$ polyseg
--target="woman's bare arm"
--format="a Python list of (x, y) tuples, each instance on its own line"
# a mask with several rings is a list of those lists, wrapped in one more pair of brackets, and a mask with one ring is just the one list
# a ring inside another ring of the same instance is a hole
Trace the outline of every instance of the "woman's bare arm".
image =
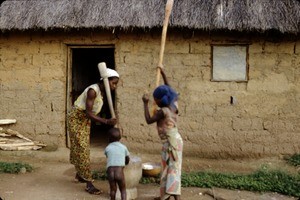
[(147, 123), (147, 124), (151, 124), (158, 121), (164, 117), (164, 115), (162, 111), (160, 110), (155, 113), (152, 117), (150, 115), (148, 103), (149, 101), (149, 95), (147, 94), (146, 93), (143, 97), (144, 107), (144, 111), (145, 119)]
[(159, 66), (161, 74), (163, 78), (164, 82), (164, 84), (170, 86), (170, 85), (167, 78), (165, 73), (163, 69), (164, 68)]
[(96, 115), (92, 112), (93, 107), (96, 96), (96, 92), (92, 89), (89, 89), (87, 93), (86, 106), (86, 113), (87, 117), (91, 119), (93, 121), (99, 122), (104, 124), (115, 125), (117, 121), (116, 119), (108, 119), (102, 118)]

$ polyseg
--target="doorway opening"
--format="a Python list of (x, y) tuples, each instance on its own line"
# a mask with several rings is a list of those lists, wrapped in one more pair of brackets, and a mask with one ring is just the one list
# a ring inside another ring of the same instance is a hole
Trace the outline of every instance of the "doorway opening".
[[(79, 95), (83, 92), (85, 88), (91, 85), (99, 82), (100, 78), (100, 74), (98, 70), (98, 63), (102, 62), (106, 63), (107, 68), (115, 69), (115, 64), (114, 53), (115, 49), (114, 46), (70, 46), (69, 51), (70, 49), (69, 77), (71, 77), (71, 80), (69, 80), (68, 93), (69, 97), (68, 104), (68, 109), (70, 109)], [(90, 140), (91, 146), (106, 146), (108, 143), (108, 137), (107, 132), (112, 126), (107, 125), (93, 122), (91, 124)], [(98, 115), (105, 118), (110, 118), (111, 116), (108, 104), (106, 99), (102, 99), (104, 103), (101, 111)], [(115, 93), (113, 90), (111, 94), (113, 102), (115, 101)], [(69, 138), (66, 139), (69, 141)]]

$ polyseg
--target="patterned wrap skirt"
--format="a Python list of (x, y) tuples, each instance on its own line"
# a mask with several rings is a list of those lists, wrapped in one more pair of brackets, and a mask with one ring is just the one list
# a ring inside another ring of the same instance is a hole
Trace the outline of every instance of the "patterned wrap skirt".
[(92, 175), (90, 167), (90, 129), (91, 123), (89, 118), (87, 118), (85, 111), (73, 107), (71, 111), (68, 114), (68, 126), (70, 141), (70, 161), (75, 167), (77, 174), (85, 180), (88, 181), (92, 181)]
[(168, 134), (168, 138), (167, 140), (163, 140), (162, 153), (161, 151), (162, 166), (162, 170), (160, 180), (160, 194), (161, 200), (163, 200), (167, 199), (172, 195), (181, 195), (181, 177), (182, 161), (183, 141), (180, 134), (179, 133), (177, 128), (172, 128), (172, 129), (168, 131), (167, 136)]

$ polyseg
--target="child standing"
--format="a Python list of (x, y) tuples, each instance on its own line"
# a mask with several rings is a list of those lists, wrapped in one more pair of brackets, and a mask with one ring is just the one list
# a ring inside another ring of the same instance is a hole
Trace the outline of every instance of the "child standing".
[(111, 200), (115, 200), (116, 198), (117, 186), (118, 185), (121, 195), (121, 200), (126, 200), (126, 188), (124, 172), (123, 173), (124, 166), (128, 164), (130, 159), (129, 156), (129, 152), (126, 146), (120, 142), (121, 136), (120, 130), (117, 128), (113, 128), (109, 130), (109, 144), (105, 149), (105, 154), (107, 158), (107, 164), (106, 166), (107, 170), (107, 174), (110, 187), (110, 198)]
[(151, 118), (148, 105), (149, 99), (149, 95), (145, 93), (143, 97), (144, 107), (144, 111), (145, 117), (147, 124), (157, 123), (157, 128), (158, 134), (162, 142), (161, 161), (162, 166), (162, 170), (160, 180), (160, 197), (154, 199), (161, 200), (169, 200), (172, 195), (175, 200), (180, 200), (181, 190), (181, 176), (182, 158), (183, 142), (177, 126), (178, 110), (177, 104), (178, 96), (176, 92), (169, 86), (166, 76), (162, 68), (160, 70), (165, 84), (158, 87), (154, 90), (153, 95), (154, 99), (156, 103), (160, 108)]

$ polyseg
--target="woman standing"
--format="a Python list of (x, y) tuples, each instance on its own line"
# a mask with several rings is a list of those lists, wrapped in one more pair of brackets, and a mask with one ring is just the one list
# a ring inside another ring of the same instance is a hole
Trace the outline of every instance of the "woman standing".
[(170, 87), (168, 83), (165, 74), (161, 68), (161, 73), (163, 77), (165, 84), (158, 87), (154, 90), (153, 95), (154, 99), (156, 103), (160, 108), (151, 118), (148, 105), (149, 99), (148, 94), (144, 94), (143, 98), (144, 106), (144, 111), (145, 117), (147, 124), (157, 123), (157, 128), (158, 134), (162, 142), (161, 160), (162, 170), (160, 180), (160, 197), (154, 199), (161, 200), (169, 200), (172, 195), (175, 200), (180, 200), (181, 190), (181, 177), (182, 159), (183, 141), (177, 127), (178, 109), (177, 102), (178, 96), (176, 92)]
[[(100, 79), (100, 82), (89, 86), (83, 92), (76, 100), (72, 109), (68, 115), (68, 126), (71, 146), (70, 147), (70, 162), (75, 166), (76, 174), (75, 179), (80, 182), (86, 183), (86, 191), (92, 194), (100, 195), (99, 194), (103, 193), (92, 184), (92, 175), (90, 165), (90, 134), (91, 120), (95, 122), (99, 122), (103, 124), (111, 125), (115, 125), (117, 123), (117, 119), (115, 118), (108, 119), (99, 117), (97, 114), (99, 114), (102, 108), (103, 104), (103, 98), (106, 98), (105, 87), (102, 79)], [(114, 70), (107, 68), (107, 73), (109, 82), (110, 90), (113, 91), (116, 89), (119, 79), (119, 74)]]

